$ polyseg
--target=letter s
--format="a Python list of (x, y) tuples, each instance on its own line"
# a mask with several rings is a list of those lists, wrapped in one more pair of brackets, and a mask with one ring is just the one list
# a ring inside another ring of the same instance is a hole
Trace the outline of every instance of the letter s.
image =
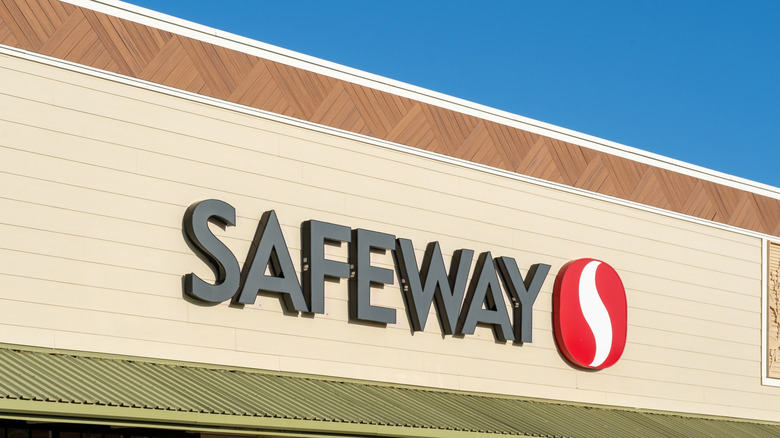
[(209, 230), (208, 221), (214, 221), (223, 229), (227, 226), (234, 226), (236, 221), (235, 210), (231, 205), (223, 201), (212, 199), (208, 199), (192, 204), (185, 212), (183, 223), (186, 239), (195, 253), (210, 266), (215, 274), (216, 280), (214, 285), (207, 283), (193, 273), (184, 275), (184, 293), (196, 299), (212, 303), (218, 303), (226, 300), (234, 296), (238, 289), (240, 280), (240, 271), (238, 263), (232, 252)]

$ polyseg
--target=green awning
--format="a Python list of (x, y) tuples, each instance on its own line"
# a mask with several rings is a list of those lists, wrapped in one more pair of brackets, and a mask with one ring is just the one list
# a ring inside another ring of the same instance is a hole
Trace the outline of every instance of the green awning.
[(267, 434), (277, 436), (326, 436), (463, 437), (497, 435), (560, 437), (645, 437), (649, 436), (702, 437), (780, 437), (780, 424), (544, 400), (439, 390), (417, 387), (167, 361), (0, 345), (0, 418), (23, 420), (169, 428), (216, 433)]

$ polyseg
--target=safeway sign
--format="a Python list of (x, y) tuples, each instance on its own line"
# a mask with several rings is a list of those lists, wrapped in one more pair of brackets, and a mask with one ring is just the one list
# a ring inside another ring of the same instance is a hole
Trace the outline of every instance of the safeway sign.
[(592, 259), (580, 259), (568, 263), (562, 267), (556, 278), (553, 296), (553, 317), (555, 338), (560, 351), (571, 362), (582, 367), (592, 369), (602, 369), (613, 365), (621, 356), (625, 346), (627, 330), (627, 308), (625, 290), (620, 277), (614, 269), (606, 263)]
[[(380, 323), (396, 323), (396, 310), (371, 304), (371, 284), (393, 284), (397, 273), (412, 330), (423, 331), (432, 304), (444, 333), (451, 335), (472, 335), (478, 324), (489, 326), (498, 341), (532, 342), (533, 307), (551, 266), (543, 263), (531, 265), (523, 278), (515, 260), (509, 257), (493, 257), (489, 251), (479, 254), (472, 270), (474, 251), (466, 249), (455, 250), (448, 270), (438, 242), (428, 242), (421, 265), (417, 262), (412, 241), (389, 234), (312, 220), (302, 223), (302, 253), (300, 282), (295, 269), (276, 214), (273, 210), (263, 213), (242, 270), (233, 252), (209, 230), (209, 222), (225, 227), (235, 225), (235, 209), (226, 202), (210, 199), (193, 204), (185, 212), (183, 224), (186, 240), (195, 253), (209, 265), (215, 274), (216, 281), (212, 284), (192, 273), (184, 275), (184, 292), (193, 299), (216, 304), (230, 299), (237, 305), (253, 304), (260, 292), (278, 294), (287, 310), (324, 314), (324, 282), (327, 277), (348, 279), (349, 319)], [(622, 353), (625, 344), (626, 322), (625, 293), (616, 272), (605, 264), (609, 271), (588, 265), (580, 269), (579, 260), (562, 268), (556, 281), (554, 315), (556, 339), (565, 357), (574, 364), (586, 368), (604, 368), (615, 363)], [(325, 259), (324, 248), (326, 241), (347, 243), (349, 247), (347, 262)], [(392, 251), (396, 270), (370, 265), (370, 253)], [(504, 296), (510, 298), (513, 316), (510, 321)], [(594, 284), (573, 279), (594, 277)], [(572, 292), (572, 288), (581, 289), (585, 284), (584, 293)], [(598, 287), (606, 280), (610, 287)], [(582, 310), (579, 314), (571, 309), (576, 307)], [(580, 320), (569, 315), (580, 314)], [(620, 287), (612, 287), (616, 280)]]

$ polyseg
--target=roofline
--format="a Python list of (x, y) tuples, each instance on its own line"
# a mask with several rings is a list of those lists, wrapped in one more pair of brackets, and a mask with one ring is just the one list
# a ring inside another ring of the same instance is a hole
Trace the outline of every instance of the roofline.
[(60, 0), (68, 3), (205, 42), (256, 56), (287, 65), (383, 91), (516, 128), (649, 165), (780, 200), (780, 188), (724, 173), (650, 152), (504, 111), (342, 65), (206, 26), (117, 0)]
[[(404, 438), (467, 438), (507, 436), (504, 434), (411, 427), (321, 421), (302, 419), (244, 416), (143, 409), (114, 406), (106, 406), (54, 403), (36, 400), (14, 400), (2, 399), (0, 403), (0, 419), (36, 422), (46, 422), (69, 423), (118, 427), (150, 428), (176, 430), (214, 434), (248, 434), (273, 437), (293, 437), (374, 436)], [(745, 421), (746, 423), (763, 424), (763, 423)]]
[(344, 130), (228, 101), (124, 75), (21, 49), (0, 44), (0, 54), (16, 57), (100, 78), (220, 108), (243, 113), (293, 126), (300, 127), (397, 151), (509, 179), (516, 180), (581, 196), (681, 220), (764, 240), (778, 241), (778, 236), (732, 225), (722, 222), (710, 220), (622, 198), (591, 191), (566, 184), (550, 181), (524, 174), (490, 166), (447, 155)]

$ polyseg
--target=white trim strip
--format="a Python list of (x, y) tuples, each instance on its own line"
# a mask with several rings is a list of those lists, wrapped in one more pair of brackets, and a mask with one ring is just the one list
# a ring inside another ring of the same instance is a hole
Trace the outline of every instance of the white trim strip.
[(478, 104), (358, 70), (198, 24), (116, 0), (60, 0), (68, 3), (205, 42), (299, 68), (455, 111), (613, 155), (764, 196), (780, 199), (780, 188), (734, 176), (599, 138)]
[(695, 217), (643, 204), (529, 176), (413, 147), (302, 120), (190, 92), (167, 86), (102, 70), (20, 49), (0, 44), (0, 54), (11, 56), (59, 68), (180, 98), (274, 121), (389, 149), (507, 178), (611, 203), (707, 226), (718, 229), (758, 238), (776, 240), (777, 236), (767, 234)]

